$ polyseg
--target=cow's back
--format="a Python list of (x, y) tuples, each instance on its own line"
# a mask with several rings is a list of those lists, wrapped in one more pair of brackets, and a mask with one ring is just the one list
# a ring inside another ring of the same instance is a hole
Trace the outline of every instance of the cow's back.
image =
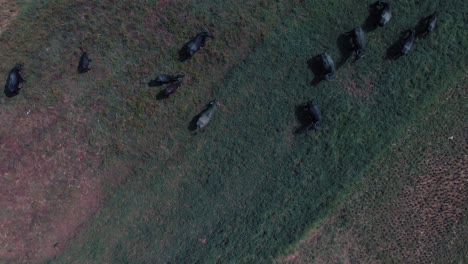
[(14, 71), (11, 71), (7, 79), (7, 81), (5, 87), (11, 92), (15, 92), (17, 89), (19, 85), (19, 81), (17, 75), (18, 74)]

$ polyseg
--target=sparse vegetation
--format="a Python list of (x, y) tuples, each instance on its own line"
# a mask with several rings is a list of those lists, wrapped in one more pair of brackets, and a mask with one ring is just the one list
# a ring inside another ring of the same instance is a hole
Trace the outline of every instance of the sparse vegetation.
[[(364, 23), (368, 15), (365, 3), (357, 0), (337, 1), (219, 1), (215, 2), (183, 1), (65, 1), (18, 2), (19, 16), (0, 37), (0, 61), (0, 72), (6, 73), (17, 61), (25, 64), (24, 77), (28, 81), (18, 97), (0, 100), (1, 118), (17, 126), (0, 127), (1, 161), (3, 165), (16, 149), (5, 140), (19, 134), (14, 146), (21, 150), (16, 167), (25, 169), (25, 155), (36, 157), (47, 151), (45, 160), (57, 166), (35, 180), (46, 197), (44, 205), (48, 213), (60, 217), (70, 213), (65, 206), (95, 187), (102, 199), (100, 209), (83, 229), (83, 219), (66, 228), (67, 235), (44, 239), (32, 228), (23, 228), (31, 244), (41, 243), (24, 254), (23, 248), (0, 249), (0, 257), (9, 261), (67, 263), (269, 263), (300, 238), (309, 227), (331, 214), (337, 198), (350, 184), (359, 182), (380, 159), (392, 151), (391, 145), (400, 140), (430, 105), (436, 108), (443, 106), (434, 100), (466, 76), (467, 46), (463, 1), (394, 2), (394, 16), (386, 27), (367, 33), (366, 57), (353, 64), (339, 39), (339, 35)], [(411, 54), (394, 61), (384, 59), (388, 47), (398, 40), (400, 32), (416, 26), (418, 19), (439, 10), (439, 27), (427, 38), (417, 40)], [(41, 124), (38, 134), (61, 135), (60, 141), (30, 141), (32, 147), (19, 144), (35, 127), (27, 119), (15, 118), (30, 108), (34, 112), (53, 108), (58, 118), (51, 125)], [(295, 108), (312, 99), (320, 104), (323, 117), (322, 130), (303, 136), (292, 136), (300, 125)], [(337, 62), (337, 80), (311, 85), (314, 75), (306, 62), (314, 56), (328, 51)], [(147, 87), (148, 82), (163, 73), (185, 73), (184, 84), (170, 99), (156, 101), (160, 88)], [(178, 62), (178, 49), (206, 26), (215, 37), (188, 62)], [(194, 137), (188, 129), (189, 123), (205, 104), (215, 98), (222, 104), (208, 128)], [(73, 178), (92, 179), (93, 187), (83, 185), (78, 188), (46, 189), (47, 173), (59, 174), (73, 167)], [(79, 47), (84, 47), (92, 60), (90, 71), (80, 76), (76, 72), (80, 52)], [(24, 217), (25, 211), (16, 213), (0, 213), (0, 221)], [(66, 145), (64, 157), (49, 149), (57, 146)], [(415, 134), (414, 143), (432, 138), (421, 134)], [(428, 122), (426, 131), (434, 131), (441, 124)], [(33, 169), (15, 178), (34, 178)], [(9, 188), (15, 181), (1, 181), (1, 188)], [(366, 252), (379, 251), (366, 244), (360, 244)], [(460, 121), (445, 113), (447, 124)], [(389, 254), (375, 256), (383, 259), (396, 257)], [(53, 200), (63, 201), (59, 211)], [(92, 216), (96, 211), (90, 210), (82, 215)], [(411, 173), (407, 180), (418, 181)], [(376, 235), (368, 241), (381, 239)]]

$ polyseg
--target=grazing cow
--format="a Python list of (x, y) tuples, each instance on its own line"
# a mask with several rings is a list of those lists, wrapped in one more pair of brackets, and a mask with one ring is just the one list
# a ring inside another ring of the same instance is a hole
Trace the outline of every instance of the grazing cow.
[(306, 108), (307, 111), (310, 116), (311, 123), (307, 126), (305, 130), (307, 131), (311, 129), (318, 130), (316, 129), (320, 129), (322, 116), (321, 118), (321, 112), (319, 106), (313, 101), (311, 101), (307, 103)]
[(178, 81), (173, 83), (163, 90), (163, 93), (164, 97), (168, 97), (172, 94), (176, 92), (177, 89), (181, 86), (182, 82), (183, 81)]
[(300, 108), (302, 126), (296, 130), (296, 134), (302, 133), (306, 133), (310, 130), (319, 130), (321, 127), (321, 121), (322, 119), (320, 107), (312, 100), (307, 103)]
[(89, 71), (90, 70), (89, 65), (90, 61), (91, 63), (91, 58), (90, 60), (86, 51), (83, 51), (81, 56), (80, 59), (78, 67), (78, 72), (81, 73), (85, 73)]
[(379, 26), (382, 27), (386, 25), (390, 20), (392, 17), (392, 13), (390, 4), (386, 2), (381, 1), (377, 1), (376, 5), (379, 9), (380, 10), (379, 21)]
[(190, 59), (196, 52), (200, 50), (200, 48), (205, 46), (206, 38), (209, 37), (213, 39), (215, 38), (210, 33), (206, 31), (204, 32), (199, 33), (187, 43), (184, 46), (182, 50), (183, 55), (186, 59)]
[(426, 30), (425, 34), (427, 34), (433, 32), (436, 26), (437, 20), (437, 12), (435, 12), (435, 13), (426, 18)]
[(183, 80), (184, 76), (183, 74), (172, 75), (166, 74), (160, 74), (155, 80), (151, 81), (152, 85), (156, 86), (160, 86), (164, 84), (174, 83), (175, 82), (179, 82)]
[(401, 50), (401, 55), (408, 55), (412, 48), (413, 47), (416, 36), (416, 34), (415, 30), (412, 29), (408, 31), (406, 36), (403, 40), (403, 44)]
[(358, 27), (349, 32), (347, 32), (351, 37), (351, 44), (353, 49), (355, 53), (356, 59), (358, 59), (364, 56), (365, 56), (365, 49), (364, 51), (365, 46), (364, 33), (363, 29), (360, 27)]
[(19, 88), (20, 83), (25, 82), (27, 82), (21, 77), (20, 72), (22, 69), (22, 65), (17, 63), (14, 67), (9, 73), (5, 86), (5, 94), (9, 97), (13, 96), (18, 94), (18, 93), (21, 88)]
[(219, 103), (217, 100), (213, 100), (208, 104), (199, 116), (197, 121), (196, 123), (197, 129), (201, 129), (205, 127), (210, 121), (220, 104)]
[(323, 75), (324, 79), (328, 81), (335, 79), (336, 75), (336, 71), (334, 62), (331, 57), (328, 53), (324, 53), (320, 55), (321, 63), (322, 63)]

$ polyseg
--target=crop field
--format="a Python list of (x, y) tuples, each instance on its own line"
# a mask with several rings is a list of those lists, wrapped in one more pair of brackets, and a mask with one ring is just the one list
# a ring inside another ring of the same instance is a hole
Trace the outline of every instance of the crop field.
[[(440, 263), (466, 263), (468, 184), (466, 166), (468, 27), (468, 6), (463, 0), (392, 1), (393, 17), (387, 27), (368, 28), (370, 1), (347, 0), (237, 1), (140, 0), (136, 1), (82, 0), (12, 1), (0, 0), (0, 74), (5, 77), (16, 63), (24, 64), (23, 77), (27, 81), (17, 97), (0, 97), (0, 263)], [(437, 11), (440, 20), (434, 33), (417, 39), (411, 54), (395, 59), (385, 58), (406, 30), (417, 27), (421, 19)], [(337, 63), (336, 81), (319, 81), (309, 60), (327, 51)], [(293, 133), (305, 122), (304, 104), (312, 99), (320, 105), (323, 117), (322, 129), (304, 134)], [(343, 33), (363, 24), (366, 31), (366, 56), (354, 62)], [(147, 85), (162, 74), (185, 73), (183, 85), (167, 100), (157, 97), (163, 88)], [(208, 29), (215, 36), (191, 59), (181, 63), (178, 50), (197, 33)], [(208, 126), (194, 133), (189, 126), (207, 103), (217, 98), (221, 105)], [(82, 47), (91, 57), (90, 72), (76, 73)]]

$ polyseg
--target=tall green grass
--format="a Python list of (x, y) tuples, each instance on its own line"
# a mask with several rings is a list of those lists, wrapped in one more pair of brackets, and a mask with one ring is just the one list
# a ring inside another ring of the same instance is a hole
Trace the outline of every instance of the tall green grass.
[[(348, 61), (338, 70), (337, 81), (311, 86), (313, 77), (306, 60), (327, 50), (337, 62), (340, 56), (337, 39), (340, 34), (362, 24), (367, 16), (366, 2), (350, 1), (306, 1), (302, 3), (258, 1), (252, 7), (240, 1), (222, 1), (212, 6), (189, 1), (179, 3), (187, 10), (170, 5), (160, 11), (155, 8), (158, 1), (119, 2), (111, 5), (106, 1), (80, 3), (51, 1), (43, 4), (22, 2), (24, 7), (17, 28), (2, 36), (11, 48), (15, 42), (10, 37), (19, 36), (18, 43), (28, 43), (27, 49), (19, 46), (15, 49), (30, 66), (28, 85), (37, 84), (21, 100), (36, 99), (45, 104), (54, 104), (54, 99), (40, 99), (56, 88), (59, 99), (65, 92), (74, 91), (75, 103), (91, 109), (92, 102), (101, 102), (106, 108), (95, 116), (93, 143), (107, 152), (101, 170), (110, 170), (112, 164), (122, 163), (131, 168), (133, 174), (105, 178), (111, 186), (102, 208), (83, 233), (70, 244), (70, 248), (56, 263), (267, 263), (300, 237), (307, 227), (327, 214), (327, 209), (346, 185), (362, 176), (369, 163), (401, 134), (423, 105), (435, 95), (466, 73), (466, 19), (460, 9), (463, 1), (435, 1), (420, 3), (417, 7), (415, 1), (394, 1), (394, 17), (388, 27), (378, 29), (368, 34), (368, 56), (353, 64)], [(383, 60), (386, 50), (399, 36), (399, 32), (415, 26), (421, 17), (432, 13), (436, 8), (441, 12), (441, 21), (434, 35), (418, 40), (411, 55), (395, 61)], [(59, 70), (63, 65), (63, 53), (71, 62), (76, 56), (70, 52), (81, 44), (89, 50), (93, 71), (63, 92), (52, 84), (54, 75), (42, 69)], [(315, 99), (323, 109), (324, 123), (323, 130), (305, 135), (292, 136), (299, 124), (295, 110), (309, 99)], [(146, 87), (146, 83), (160, 73), (186, 72), (188, 81), (171, 99), (155, 102), (156, 89)], [(189, 62), (177, 62), (177, 50), (204, 25), (208, 26), (217, 37)], [(187, 128), (189, 121), (213, 98), (219, 99), (222, 105), (205, 131), (193, 136)], [(370, 89), (366, 98), (347, 91), (354, 84), (361, 89)], [(162, 20), (145, 26), (152, 14)], [(44, 36), (23, 37), (33, 31), (44, 32)], [(111, 183), (118, 178), (121, 184), (117, 187)], [(35, 21), (41, 22), (23, 33)], [(86, 13), (90, 18), (83, 20), (79, 16)], [(29, 57), (28, 52), (38, 52), (37, 56)], [(369, 88), (362, 86), (367, 80)]]

